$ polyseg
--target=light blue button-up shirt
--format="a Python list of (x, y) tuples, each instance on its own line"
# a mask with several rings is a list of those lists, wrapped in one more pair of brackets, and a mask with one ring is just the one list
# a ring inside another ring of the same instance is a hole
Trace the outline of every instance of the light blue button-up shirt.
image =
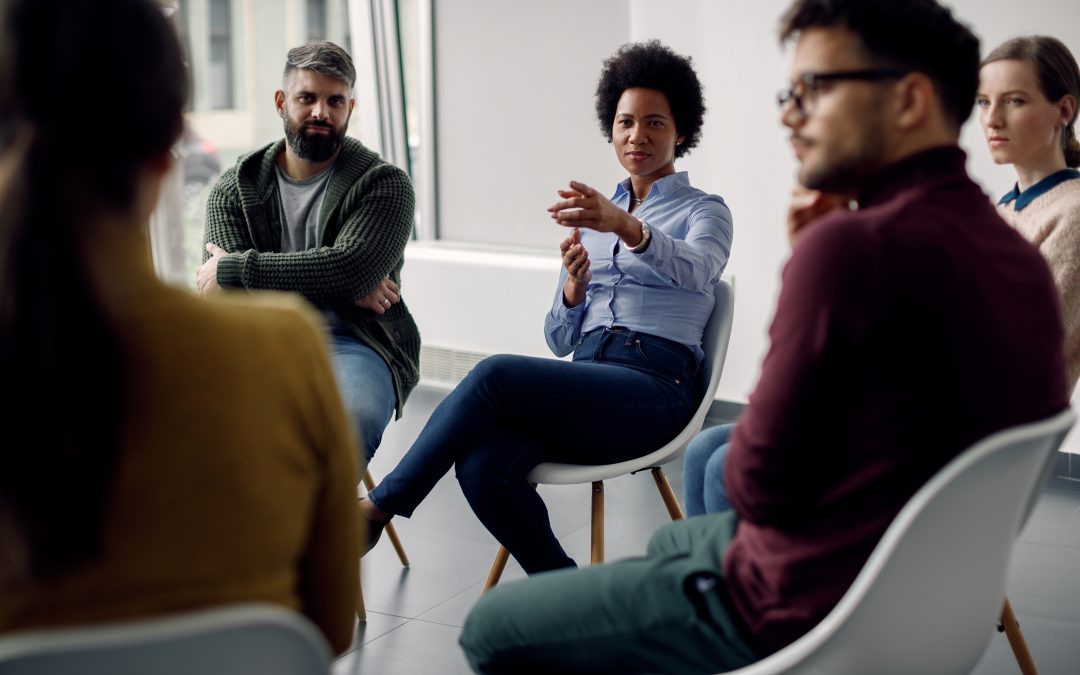
[[(572, 352), (583, 334), (596, 328), (620, 326), (666, 338), (686, 345), (701, 359), (703, 329), (714, 306), (714, 289), (728, 261), (733, 235), (732, 215), (722, 198), (691, 186), (686, 172), (679, 172), (662, 178), (654, 183), (643, 204), (635, 210), (634, 216), (649, 224), (652, 240), (641, 254), (629, 252), (616, 235), (581, 228), (581, 243), (589, 253), (591, 276), (585, 301), (576, 307), (566, 307), (563, 300), (563, 288), (567, 275), (565, 266), (561, 271), (553, 305), (545, 319), (545, 335), (549, 347), (556, 356), (564, 356)], [(618, 185), (610, 201), (628, 211), (631, 192), (629, 178)]]

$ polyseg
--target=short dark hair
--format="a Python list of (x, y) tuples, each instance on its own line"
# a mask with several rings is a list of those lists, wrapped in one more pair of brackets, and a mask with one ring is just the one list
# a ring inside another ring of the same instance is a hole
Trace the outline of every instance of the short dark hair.
[(356, 74), (354, 65), (349, 53), (336, 44), (328, 41), (314, 40), (288, 50), (283, 76), (283, 80), (287, 84), (290, 73), (295, 70), (308, 70), (344, 81), (351, 89), (355, 86)]
[(920, 72), (929, 77), (942, 100), (945, 111), (959, 129), (971, 114), (978, 85), (979, 41), (969, 28), (958, 21), (949, 10), (934, 0), (796, 0), (781, 19), (780, 36), (782, 43), (807, 28), (844, 28), (859, 36), (867, 55), (881, 66)]
[(704, 103), (703, 88), (692, 66), (691, 58), (679, 55), (657, 40), (625, 44), (612, 56), (605, 60), (595, 95), (596, 111), (600, 127), (608, 141), (612, 142), (612, 129), (619, 99), (626, 89), (637, 87), (658, 90), (664, 94), (671, 108), (677, 133), (684, 136), (684, 142), (676, 146), (675, 157), (682, 157), (698, 144), (706, 108)]
[(1063, 130), (1063, 150), (1067, 166), (1074, 168), (1080, 166), (1080, 145), (1075, 132), (1075, 123), (1080, 112), (1080, 66), (1065, 44), (1052, 36), (1032, 35), (1010, 39), (996, 48), (982, 61), (981, 65), (1002, 60), (1017, 60), (1030, 62), (1034, 67), (1042, 94), (1053, 104), (1069, 94), (1077, 101), (1078, 109)]

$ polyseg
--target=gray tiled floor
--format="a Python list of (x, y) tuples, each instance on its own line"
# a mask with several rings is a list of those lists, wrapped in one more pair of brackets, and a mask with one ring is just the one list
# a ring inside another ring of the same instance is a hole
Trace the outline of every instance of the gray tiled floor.
[[(498, 545), (474, 518), (452, 476), (447, 476), (410, 519), (394, 519), (412, 564), (405, 570), (386, 539), (364, 559), (363, 588), (369, 616), (366, 625), (358, 627), (354, 649), (336, 661), (335, 675), (453, 675), (470, 673), (457, 643), (461, 625), (479, 593)], [(1054, 479), (1048, 485), (1015, 547), (1006, 591), (1019, 617), (1023, 631), (1042, 675), (1068, 675), (1080, 673), (1080, 480)], [(605, 557), (614, 559), (642, 553), (649, 534), (668, 519), (651, 477), (643, 473), (606, 482)], [(555, 531), (570, 555), (580, 562), (588, 560), (590, 491), (583, 486), (541, 486)], [(372, 468), (376, 481), (386, 474), (406, 451), (444, 392), (422, 388), (413, 393), (401, 420), (390, 425)], [(1019, 672), (1004, 636), (990, 629), (991, 639), (974, 675), (1013, 675)], [(1054, 473), (1080, 478), (1080, 456), (1064, 457)], [(665, 469), (677, 496), (682, 497), (681, 462), (674, 462)], [(524, 574), (511, 559), (502, 579), (520, 578)]]

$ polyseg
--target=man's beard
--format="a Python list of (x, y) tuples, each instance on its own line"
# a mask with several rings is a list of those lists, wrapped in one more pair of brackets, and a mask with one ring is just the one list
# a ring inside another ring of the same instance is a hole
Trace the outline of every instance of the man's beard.
[[(339, 149), (343, 143), (347, 124), (338, 130), (328, 123), (318, 122), (305, 122), (296, 127), (286, 114), (284, 125), (287, 143), (300, 158), (313, 163), (319, 163), (330, 159)], [(305, 130), (313, 127), (321, 127), (329, 130), (329, 134), (309, 133)]]
[[(870, 111), (863, 118), (863, 125), (859, 128), (851, 129), (850, 133), (858, 137), (858, 142), (842, 144), (844, 148), (838, 149), (833, 145), (817, 143), (818, 160), (816, 164), (804, 164), (800, 167), (799, 180), (804, 187), (825, 192), (841, 194), (858, 192), (866, 182), (883, 168), (883, 159), (886, 154), (886, 133), (884, 121)], [(880, 97), (875, 100), (875, 106), (879, 105)]]

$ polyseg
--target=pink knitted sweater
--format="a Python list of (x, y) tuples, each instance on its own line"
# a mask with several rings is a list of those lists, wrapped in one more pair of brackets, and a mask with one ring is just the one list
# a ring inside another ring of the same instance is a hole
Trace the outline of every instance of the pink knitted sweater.
[(999, 214), (1038, 248), (1047, 261), (1061, 295), (1063, 317), (1066, 335), (1065, 353), (1070, 387), (1074, 386), (1080, 377), (1080, 179), (1070, 179), (1059, 184), (1035, 199), (1020, 211), (1015, 211), (1012, 203), (997, 207)]

